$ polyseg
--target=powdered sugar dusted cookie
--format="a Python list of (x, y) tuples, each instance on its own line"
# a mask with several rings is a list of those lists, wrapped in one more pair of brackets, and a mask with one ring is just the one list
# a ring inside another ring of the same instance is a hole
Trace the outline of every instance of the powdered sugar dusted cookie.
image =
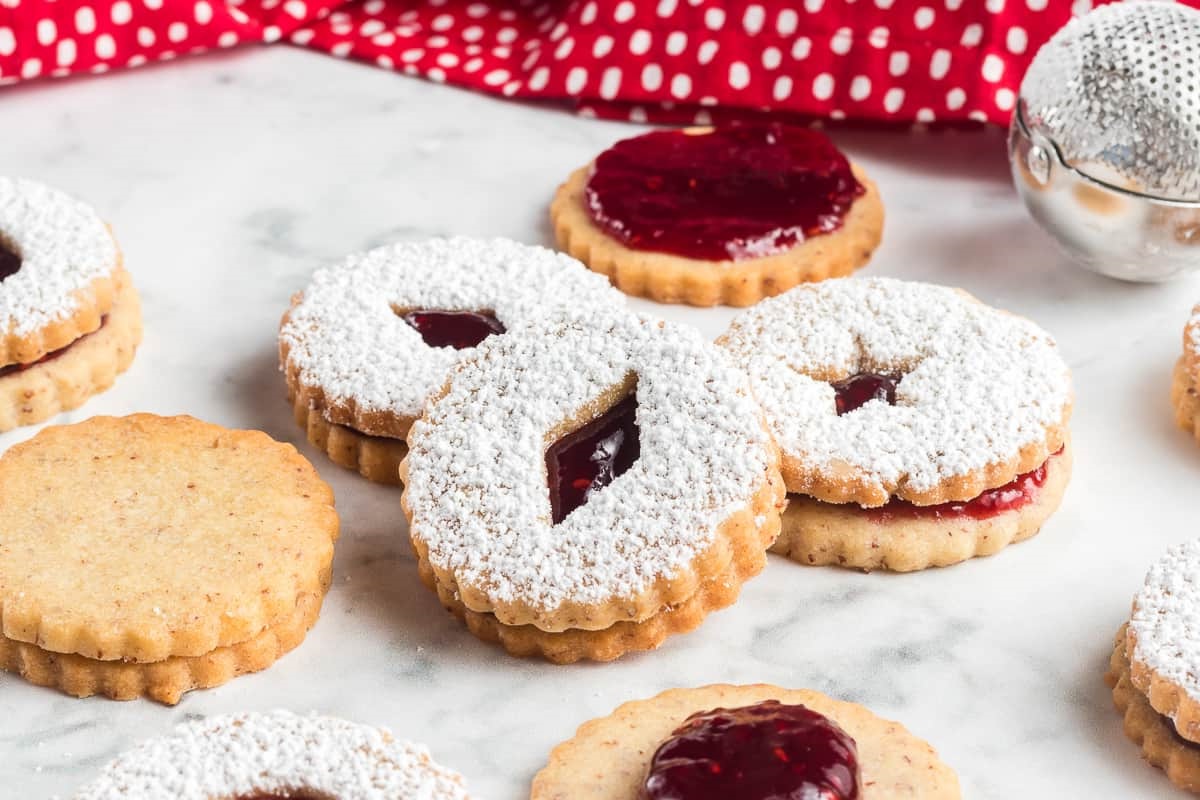
[(763, 568), (766, 549), (776, 537), (782, 492), (776, 451), (743, 377), (721, 352), (691, 330), (624, 312), (596, 311), (539, 320), (487, 341), (453, 370), (447, 389), (412, 427), (402, 474), (411, 538), (428, 585), (481, 636), (500, 639), (513, 653), (543, 655), (557, 661), (614, 658), (629, 650), (656, 647), (668, 634), (696, 626), (707, 612), (731, 603), (743, 581)]
[(117, 273), (115, 304), (102, 320), (100, 328), (77, 339), (59, 350), (52, 351), (31, 364), (13, 364), (0, 367), (0, 432), (44, 421), (59, 413), (79, 407), (89, 398), (110, 388), (118, 375), (130, 366), (142, 338), (142, 323), (140, 299), (124, 270)]
[(957, 289), (889, 279), (842, 279), (797, 288), (741, 314), (718, 342), (744, 366), (783, 453), (783, 472), (791, 498), (777, 550), (805, 563), (908, 570), (953, 563), (1031, 536), (1057, 507), (1070, 473), (1067, 424), (1073, 400), (1069, 372), (1052, 339), (1033, 323), (982, 304)]
[(320, 414), (327, 421), (369, 437), (402, 439), (432, 394), (441, 389), (453, 365), (485, 339), (554, 308), (616, 307), (624, 302), (620, 294), (569, 256), (503, 239), (482, 240), (458, 237), (401, 243), (350, 256), (341, 264), (318, 271), (283, 319), (280, 334), (280, 357), (294, 404)]
[(1177, 362), (1174, 371), (1171, 396), (1176, 412), (1177, 423), (1183, 429), (1192, 433), (1200, 442), (1200, 305), (1197, 305), (1185, 328), (1183, 338), (1183, 354)]
[(340, 800), (469, 800), (461, 776), (435, 763), (424, 746), (396, 739), (390, 731), (329, 717), (303, 716), (285, 711), (218, 716), (181, 725), (169, 736), (146, 742), (105, 766), (98, 778), (75, 794), (74, 800), (145, 800), (168, 797), (179, 800), (258, 800), (262, 798), (336, 798)]
[(1190, 742), (1200, 742), (1200, 539), (1170, 548), (1149, 570), (1142, 588), (1134, 599), (1126, 642), (1132, 683), (1147, 699), (1156, 712), (1172, 720), (1179, 735)]
[(120, 418), (98, 417), (76, 425), (51, 427), (0, 456), (0, 529), (6, 531), (0, 553), (0, 667), (77, 695), (100, 693), (125, 700), (139, 691), (165, 702), (177, 702), (181, 693), (263, 667), (299, 642), (313, 623), (331, 579), (333, 544), (339, 531), (331, 490), (295, 450), (256, 431), (232, 431), (187, 417), (166, 418), (143, 414)]
[(728, 127), (654, 131), (616, 143), (591, 164), (574, 172), (558, 190), (549, 210), (559, 246), (609, 278), (622, 291), (661, 302), (745, 306), (804, 282), (844, 275), (865, 264), (881, 239), (884, 213), (878, 191), (861, 168), (852, 165), (824, 134), (804, 127), (772, 122)]
[(58, 190), (30, 180), (0, 177), (0, 365), (30, 363), (99, 328), (103, 317), (112, 308), (117, 292), (116, 277), (121, 267), (121, 256), (110, 231), (92, 208)]
[(546, 767), (534, 777), (530, 800), (659, 800), (682, 797), (736, 798), (743, 800), (786, 797), (846, 800), (956, 800), (961, 797), (957, 778), (931, 747), (897, 723), (881, 719), (860, 705), (834, 700), (813, 691), (784, 689), (768, 685), (715, 685), (691, 689), (673, 689), (650, 699), (625, 703), (607, 717), (586, 722), (570, 740), (553, 749)]

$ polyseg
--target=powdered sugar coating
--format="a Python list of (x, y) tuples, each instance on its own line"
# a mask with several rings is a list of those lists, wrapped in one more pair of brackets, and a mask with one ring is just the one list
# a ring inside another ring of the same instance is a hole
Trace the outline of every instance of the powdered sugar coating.
[(1185, 349), (1189, 358), (1195, 363), (1200, 364), (1200, 303), (1194, 308), (1187, 324), (1185, 336)]
[(460, 776), (434, 763), (425, 747), (394, 739), (388, 731), (329, 717), (301, 716), (284, 710), (265, 713), (246, 713), (215, 717), (181, 725), (171, 735), (145, 742), (107, 765), (98, 778), (75, 794), (75, 800), (148, 800), (155, 797), (176, 800), (223, 800), (256, 793), (305, 790), (343, 800), (469, 800)]
[[(496, 603), (520, 602), (549, 613), (568, 602), (592, 604), (636, 596), (656, 580), (675, 576), (711, 545), (722, 521), (748, 505), (773, 460), (773, 446), (742, 374), (694, 330), (629, 313), (594, 311), (585, 314), (544, 319), (486, 342), (453, 373), (448, 392), (411, 428), (406, 489), (414, 534), (427, 546), (433, 567), (452, 572), (458, 585), (470, 585)], [(627, 471), (556, 525), (552, 525), (545, 462), (548, 434), (631, 375), (635, 373), (640, 456)]]
[(396, 312), (414, 310), (491, 311), (507, 329), (554, 307), (619, 306), (624, 298), (601, 277), (567, 255), (503, 239), (486, 240), (457, 237), (395, 244), (351, 256), (336, 266), (318, 270), (282, 329), (281, 338), (289, 347), (288, 357), (303, 384), (321, 389), (330, 404), (353, 404), (358, 410), (416, 417), (431, 394), (441, 388), (453, 364), (474, 349), (432, 348)]
[[(802, 286), (763, 302), (738, 316), (721, 342), (746, 369), (785, 457), (796, 458), (811, 468), (835, 473), (848, 465), (885, 492), (901, 484), (915, 491), (929, 491), (946, 481), (1015, 458), (1024, 447), (1044, 441), (1049, 427), (1061, 424), (1072, 397), (1069, 371), (1050, 336), (1031, 322), (984, 305), (965, 294), (947, 287), (882, 278), (846, 278)], [(842, 417), (836, 414), (835, 391), (829, 383), (862, 372), (904, 375), (896, 390), (895, 406), (875, 400)]]
[(1136, 595), (1129, 625), (1135, 643), (1130, 660), (1144, 664), (1164, 679), (1178, 686), (1193, 700), (1200, 701), (1200, 538), (1171, 548), (1149, 570), (1142, 589)]
[(90, 206), (54, 188), (27, 179), (0, 177), (0, 241), (22, 258), (21, 269), (0, 282), (0, 332), (7, 331), (20, 337), (70, 315), (79, 307), (78, 293), (88, 289), (94, 281), (111, 275), (119, 263), (118, 248), (106, 225)]

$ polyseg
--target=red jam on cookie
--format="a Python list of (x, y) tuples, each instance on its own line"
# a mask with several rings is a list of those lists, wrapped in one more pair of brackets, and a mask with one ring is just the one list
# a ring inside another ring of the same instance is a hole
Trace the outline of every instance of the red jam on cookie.
[(633, 393), (606, 412), (577, 430), (559, 438), (545, 453), (553, 523), (557, 524), (628, 469), (637, 459), (640, 453), (639, 433), (636, 421), (637, 401)]
[[(0, 379), (9, 375), (24, 371), (38, 365), (51, 361), (60, 357), (77, 344), (92, 334), (88, 334), (65, 346), (51, 352), (32, 362), (23, 364), (18, 363), (0, 366)], [(100, 326), (102, 329), (107, 321), (107, 316), (101, 318), (101, 322)]]
[(839, 416), (856, 410), (872, 400), (882, 400), (891, 405), (895, 405), (897, 385), (901, 376), (885, 375), (873, 373), (860, 373), (831, 384), (836, 392), (836, 409)]
[(20, 270), (23, 259), (2, 242), (0, 242), (0, 281), (14, 274)]
[(490, 312), (453, 311), (433, 310), (418, 310), (403, 314), (402, 319), (419, 333), (426, 344), (432, 347), (451, 347), (458, 350), (474, 347), (491, 335), (505, 333), (505, 326)]
[(825, 135), (811, 129), (774, 123), (729, 126), (708, 132), (658, 131), (619, 142), (598, 157), (585, 189), (585, 206), (595, 225), (632, 249), (664, 252), (689, 258), (716, 261), (756, 258), (782, 252), (812, 237), (840, 229), (852, 203), (866, 191), (853, 174), (848, 160)]
[[(918, 506), (903, 500), (894, 498), (881, 507), (866, 511), (873, 520), (881, 522), (899, 518), (930, 518), (941, 519), (965, 517), (977, 520), (987, 519), (1005, 512), (1022, 508), (1035, 500), (1047, 477), (1047, 461), (1036, 469), (1018, 476), (1005, 485), (991, 489), (968, 501), (945, 503), (927, 506)], [(1058, 457), (1064, 451), (1061, 449), (1050, 458)]]
[(654, 753), (644, 785), (644, 800), (825, 800), (859, 800), (861, 779), (855, 741), (834, 722), (802, 705), (787, 705), (771, 700), (738, 709), (718, 709), (693, 715)]

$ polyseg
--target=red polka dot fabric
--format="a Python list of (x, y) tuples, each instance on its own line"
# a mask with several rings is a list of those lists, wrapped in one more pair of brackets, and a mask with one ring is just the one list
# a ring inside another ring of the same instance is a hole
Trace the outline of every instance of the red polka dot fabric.
[(1006, 124), (1013, 110), (1020, 79), (1037, 48), (1073, 16), (1091, 9), (1090, 0), (805, 0), (741, 2), (733, 0), (266, 0), (0, 0), (0, 85), (85, 72), (98, 73), (245, 43), (287, 42), (396, 71), (510, 97), (570, 103), (583, 113), (638, 120), (706, 123), (723, 116), (761, 112), (885, 122), (984, 121)]

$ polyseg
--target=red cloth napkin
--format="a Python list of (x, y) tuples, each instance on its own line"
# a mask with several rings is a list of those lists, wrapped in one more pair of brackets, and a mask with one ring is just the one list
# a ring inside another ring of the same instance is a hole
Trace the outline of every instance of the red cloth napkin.
[(1008, 121), (1022, 75), (1037, 48), (1072, 16), (1091, 7), (1089, 0), (636, 0), (207, 0), (0, 0), (0, 84), (51, 76), (110, 70), (243, 43), (285, 41), (389, 69), (511, 97), (570, 102), (582, 112), (644, 120), (704, 122), (723, 115), (762, 111), (875, 121)]

